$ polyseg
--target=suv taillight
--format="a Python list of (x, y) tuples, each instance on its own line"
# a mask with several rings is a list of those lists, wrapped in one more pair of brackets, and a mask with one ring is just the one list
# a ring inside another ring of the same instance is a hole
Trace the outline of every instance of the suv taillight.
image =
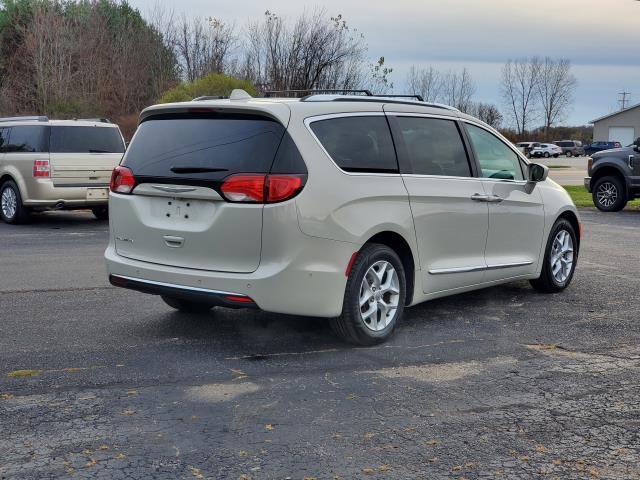
[(50, 164), (48, 160), (34, 160), (33, 169), (33, 177), (50, 177)]
[(135, 178), (132, 172), (129, 168), (122, 166), (118, 166), (113, 170), (110, 183), (110, 190), (115, 193), (130, 194), (135, 186)]
[(221, 185), (221, 191), (226, 200), (231, 202), (254, 203), (275, 203), (284, 201), (294, 197), (303, 189), (306, 179), (306, 175), (290, 174), (236, 174), (227, 178)]

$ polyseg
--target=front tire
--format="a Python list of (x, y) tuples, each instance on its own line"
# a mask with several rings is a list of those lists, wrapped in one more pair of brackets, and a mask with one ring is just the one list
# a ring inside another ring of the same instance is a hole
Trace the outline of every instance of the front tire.
[(550, 157), (550, 153), (548, 152), (544, 152), (543, 156), (545, 157), (543, 158), (548, 158)]
[(0, 188), (0, 217), (5, 222), (11, 224), (18, 224), (27, 222), (30, 216), (30, 212), (28, 208), (23, 205), (19, 189), (13, 180), (8, 180)]
[(367, 244), (358, 254), (349, 274), (345, 291), (342, 314), (331, 321), (332, 328), (344, 340), (357, 345), (371, 345), (383, 342), (390, 337), (403, 314), (407, 291), (405, 271), (402, 262), (396, 252), (385, 245), (377, 244)]
[(567, 151), (566, 154), (567, 157), (569, 158), (573, 156), (573, 153), (571, 151)]
[(556, 293), (561, 291), (568, 287), (572, 280), (574, 274), (578, 256), (578, 243), (576, 233), (572, 224), (567, 219), (559, 219), (554, 225), (551, 231), (547, 244), (543, 261), (543, 267), (539, 278), (529, 282), (536, 290), (546, 293)]
[(622, 210), (626, 205), (628, 201), (622, 180), (617, 177), (611, 176), (606, 176), (597, 180), (594, 186), (592, 196), (594, 204), (600, 211), (607, 212), (616, 212)]
[(180, 298), (172, 297), (163, 295), (161, 297), (164, 302), (169, 306), (183, 313), (196, 314), (202, 314), (207, 312), (213, 308), (213, 306), (209, 304), (195, 301), (190, 301)]

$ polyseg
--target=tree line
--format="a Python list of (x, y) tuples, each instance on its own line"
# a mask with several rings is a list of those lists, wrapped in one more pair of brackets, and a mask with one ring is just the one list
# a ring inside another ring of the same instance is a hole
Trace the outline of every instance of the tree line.
[[(125, 1), (109, 0), (0, 0), (0, 114), (46, 114), (63, 117), (108, 116), (135, 129), (135, 116), (142, 108), (158, 101), (179, 101), (206, 94), (228, 94), (232, 88), (244, 88), (258, 95), (270, 90), (309, 89), (368, 89), (377, 93), (393, 91), (392, 70), (382, 56), (371, 62), (364, 36), (340, 15), (330, 15), (323, 9), (308, 11), (290, 20), (267, 10), (263, 17), (240, 26), (213, 17), (197, 18), (180, 15), (160, 4), (144, 16)], [(526, 135), (536, 121), (544, 120), (546, 136), (570, 108), (576, 81), (570, 71), (570, 61), (534, 58), (510, 61), (503, 67), (501, 85), (503, 112), (496, 105), (475, 101), (476, 85), (468, 69), (442, 72), (432, 67), (412, 66), (406, 79), (408, 93), (421, 95), (426, 101), (445, 103), (477, 117), (495, 127), (512, 126), (519, 137)]]

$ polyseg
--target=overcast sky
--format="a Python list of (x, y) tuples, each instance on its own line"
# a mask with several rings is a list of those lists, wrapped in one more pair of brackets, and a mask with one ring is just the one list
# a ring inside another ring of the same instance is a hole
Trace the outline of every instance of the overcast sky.
[[(618, 92), (631, 91), (631, 104), (640, 103), (640, 1), (633, 0), (326, 0), (319, 2), (284, 0), (236, 0), (230, 1), (208, 0), (159, 1), (166, 7), (191, 16), (213, 16), (241, 27), (250, 19), (261, 18), (267, 9), (292, 19), (305, 10), (324, 7), (330, 15), (341, 13), (350, 25), (364, 34), (372, 61), (382, 55), (394, 70), (391, 79), (395, 83), (394, 93), (403, 93), (407, 71), (411, 65), (432, 66), (443, 70), (469, 68), (477, 85), (476, 100), (501, 104), (499, 89), (500, 70), (506, 59), (534, 55), (569, 58), (573, 64), (573, 71), (579, 82), (574, 106), (564, 124), (583, 124), (618, 108)], [(130, 0), (131, 4), (146, 12), (159, 0)]]

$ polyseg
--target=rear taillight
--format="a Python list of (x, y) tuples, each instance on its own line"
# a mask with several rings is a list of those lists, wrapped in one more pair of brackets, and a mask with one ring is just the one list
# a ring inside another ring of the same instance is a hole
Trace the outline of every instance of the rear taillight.
[(48, 160), (34, 160), (33, 169), (33, 177), (50, 177), (50, 164)]
[(255, 203), (275, 203), (284, 201), (294, 197), (301, 191), (305, 183), (306, 175), (282, 174), (275, 174), (271, 175), (261, 174), (236, 174), (227, 178), (223, 183), (221, 187), (221, 192), (227, 200), (232, 202)]
[(129, 168), (122, 166), (118, 166), (113, 170), (110, 183), (110, 190), (115, 193), (128, 194), (132, 191), (135, 186), (135, 178), (132, 172)]

